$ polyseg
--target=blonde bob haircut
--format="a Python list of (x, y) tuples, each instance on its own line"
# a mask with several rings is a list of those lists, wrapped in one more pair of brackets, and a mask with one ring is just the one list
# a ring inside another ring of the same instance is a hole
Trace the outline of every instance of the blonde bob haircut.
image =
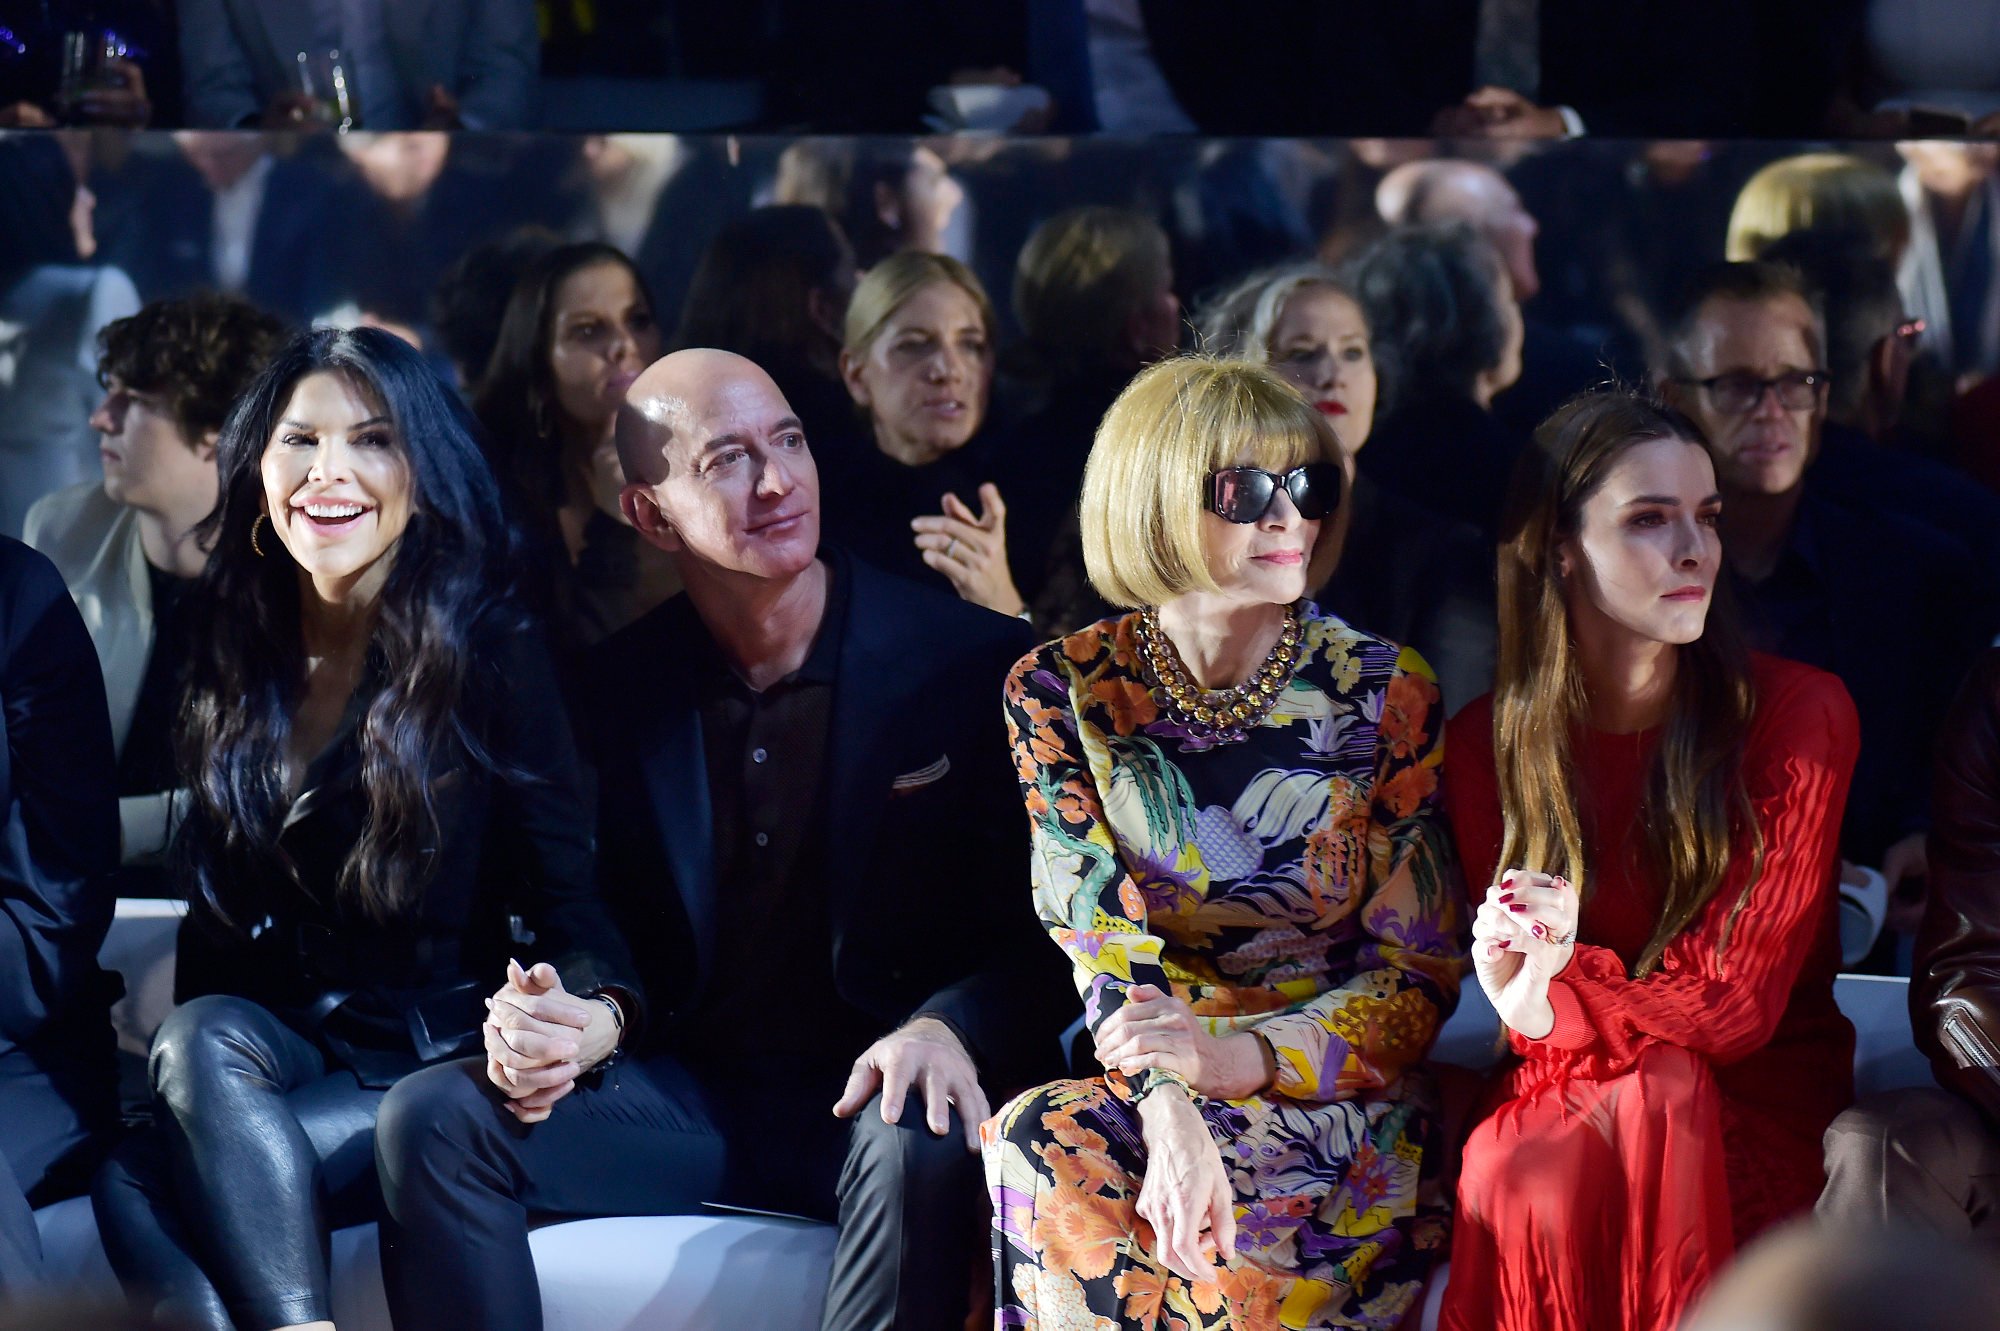
[(990, 351), (996, 336), (996, 317), (988, 295), (973, 271), (951, 256), (914, 251), (899, 251), (877, 262), (857, 283), (846, 311), (843, 327), (843, 351), (858, 360), (863, 358), (899, 309), (922, 289), (935, 283), (948, 283), (961, 289), (976, 304)]
[[(1161, 604), (1190, 592), (1219, 590), (1207, 566), (1203, 499), (1211, 472), (1244, 464), (1280, 472), (1317, 461), (1341, 466), (1346, 490), (1353, 476), (1330, 423), (1292, 387), (1263, 364), (1189, 354), (1159, 362), (1140, 372), (1114, 402), (1099, 425), (1086, 465), (1079, 504), (1079, 525), (1087, 575), (1093, 588), (1110, 603), (1130, 608)], [(1349, 506), (1342, 504), (1322, 525), (1308, 562), (1307, 593), (1314, 593), (1333, 574), (1347, 526)]]
[(1878, 256), (1895, 264), (1910, 241), (1910, 216), (1895, 179), (1886, 169), (1853, 155), (1821, 152), (1783, 158), (1764, 166), (1745, 184), (1734, 202), (1727, 230), (1726, 257), (1734, 263), (1757, 259), (1775, 242), (1798, 230), (1851, 231), (1867, 235)]

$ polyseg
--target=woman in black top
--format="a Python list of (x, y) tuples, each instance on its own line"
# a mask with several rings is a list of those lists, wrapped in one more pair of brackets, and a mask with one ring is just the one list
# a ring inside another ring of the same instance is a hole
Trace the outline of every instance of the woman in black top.
[(95, 1200), (107, 1250), (122, 1278), (169, 1313), (202, 1328), (328, 1326), (327, 1225), (362, 1217), (374, 1203), (373, 1117), (383, 1091), (408, 1070), (481, 1048), (482, 1001), (529, 943), (578, 988), (631, 988), (628, 963), (592, 889), (590, 822), (545, 646), (510, 598), (511, 541), (470, 418), (412, 348), (387, 333), (315, 331), (292, 342), (233, 411), (218, 446), (221, 500), (205, 526), (213, 553), (192, 608), (201, 626), (181, 738), (193, 806), (175, 846), (191, 909), (180, 933), (176, 1010), (158, 1032), (151, 1057), (156, 1126), (128, 1142), (100, 1178)]

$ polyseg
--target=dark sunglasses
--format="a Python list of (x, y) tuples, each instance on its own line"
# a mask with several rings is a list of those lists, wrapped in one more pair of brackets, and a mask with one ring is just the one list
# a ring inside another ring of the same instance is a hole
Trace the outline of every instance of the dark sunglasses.
[(1301, 466), (1282, 474), (1254, 467), (1235, 467), (1214, 471), (1207, 480), (1207, 508), (1231, 523), (1246, 524), (1257, 522), (1266, 514), (1281, 487), (1290, 497), (1302, 520), (1322, 520), (1337, 509), (1342, 499), (1343, 477), (1340, 468), (1334, 463), (1320, 462)]

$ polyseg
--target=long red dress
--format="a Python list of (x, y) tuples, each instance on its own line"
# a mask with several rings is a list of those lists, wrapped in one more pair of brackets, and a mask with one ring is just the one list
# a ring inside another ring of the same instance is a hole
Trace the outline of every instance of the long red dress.
[[(1834, 1004), (1837, 835), (1858, 746), (1858, 718), (1836, 677), (1790, 661), (1753, 657), (1758, 704), (1746, 743), (1745, 777), (1765, 844), (1765, 865), (1719, 959), (1716, 944), (1750, 867), (1746, 852), (1704, 911), (1644, 980), (1628, 978), (1658, 916), (1660, 890), (1640, 871), (1638, 830), (1645, 775), (1659, 732), (1616, 736), (1579, 727), (1573, 736), (1574, 773), (1593, 888), (1583, 906), (1574, 958), (1549, 987), (1556, 1025), (1544, 1040), (1507, 1035), (1517, 1061), (1465, 1146), (1442, 1327), (1465, 1331), (1667, 1331), (1745, 1237), (1812, 1204), (1823, 1184), (1821, 1133), (1852, 1097), (1853, 1029)], [(1447, 806), (1475, 903), (1506, 866), (1497, 865), (1501, 834), (1489, 695), (1467, 706), (1448, 726)]]

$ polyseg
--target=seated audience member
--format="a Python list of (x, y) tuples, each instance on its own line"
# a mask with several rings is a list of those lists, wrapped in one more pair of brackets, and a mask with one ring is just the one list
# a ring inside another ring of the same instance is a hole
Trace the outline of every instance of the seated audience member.
[(1499, 503), (1522, 441), (1491, 415), (1492, 397), (1520, 377), (1522, 348), (1522, 317), (1506, 273), (1494, 250), (1464, 224), (1404, 228), (1390, 233), (1357, 257), (1350, 271), (1352, 284), (1376, 338), (1391, 393), (1362, 467), (1376, 484), (1478, 529), (1490, 543), (1496, 536)]
[(5, 747), (0, 753), (0, 969), (0, 1223), (0, 1303), (40, 1278), (41, 1247), (31, 1208), (85, 1187), (117, 1125), (116, 1075), (109, 1007), (120, 991), (116, 978), (98, 969), (96, 957), (111, 922), (114, 898), (107, 876), (116, 864), (116, 766), (100, 676), (87, 632), (54, 567), (33, 549), (0, 535), (0, 699)]
[[(1491, 687), (1494, 643), (1491, 555), (1474, 527), (1448, 519), (1359, 475), (1353, 482), (1347, 503), (1348, 529), (1336, 572), (1315, 599), (1346, 621), (1418, 649), (1435, 670), (1447, 705), (1461, 704)], [(1371, 434), (1380, 384), (1372, 329), (1343, 277), (1327, 268), (1309, 263), (1253, 274), (1219, 297), (1198, 319), (1205, 351), (1267, 363), (1328, 417), (1348, 459), (1355, 459)]]
[(946, 232), (965, 199), (965, 190), (936, 150), (924, 143), (892, 140), (834, 141), (809, 141), (791, 144), (779, 158), (775, 197), (777, 204), (806, 204), (820, 208), (836, 219), (855, 250), (857, 263), (865, 271), (900, 250), (942, 254)]
[(2000, 143), (1915, 142), (1897, 145), (1906, 164), (1898, 180), (1911, 215), (1911, 244), (1899, 271), (1899, 281), (1910, 304), (1910, 313), (1926, 323), (1926, 348), (1951, 379), (1976, 378), (2000, 372), (2000, 275), (1994, 256), (2000, 252)]
[[(1822, 232), (1816, 228), (1791, 233), (1764, 250), (1765, 259), (1795, 267), (1822, 315), (1826, 334), (1825, 353), (1830, 382), (1814, 476), (1849, 506), (1865, 509), (1879, 505), (1940, 531), (1964, 545), (1979, 562), (1988, 593), (2000, 585), (2000, 503), (1957, 468), (1902, 446), (1901, 416), (1912, 366), (1925, 330), (1921, 322), (1909, 318), (1890, 263), (1871, 252), (1864, 237), (1852, 232)], [(1987, 627), (2000, 630), (1999, 616)]]
[(511, 296), (519, 281), (535, 263), (562, 243), (560, 237), (546, 227), (530, 224), (467, 250), (447, 269), (430, 294), (427, 318), (441, 348), (451, 361), (462, 396), (469, 396), (476, 390), (491, 359)]
[(1499, 392), (1493, 411), (1523, 436), (1566, 399), (1603, 378), (1602, 352), (1565, 325), (1535, 316), (1536, 298), (1544, 285), (1535, 252), (1541, 225), (1507, 176), (1490, 164), (1452, 159), (1431, 159), (1405, 163), (1390, 170), (1376, 187), (1376, 213), (1392, 227), (1465, 223), (1491, 245), (1505, 268), (1515, 301), (1523, 308), (1522, 369), (1519, 379)]
[(1499, 686), (1454, 717), (1447, 739), (1451, 821), (1476, 901), (1472, 964), (1515, 1053), (1492, 1107), (1464, 1147), (1443, 1328), (1667, 1331), (1742, 1240), (1811, 1203), (1821, 1187), (1819, 1134), (1852, 1096), (1852, 1029), (1834, 1004), (1833, 876), (1838, 826), (1858, 742), (1854, 708), (1834, 676), (1743, 648), (1723, 578), (1716, 469), (1693, 422), (1613, 390), (1577, 398), (1539, 429), (1513, 480), (1499, 574)]
[(146, 302), (214, 290), (237, 295), (301, 325), (331, 308), (338, 276), (335, 234), (346, 220), (327, 161), (309, 153), (284, 151), (283, 140), (252, 134), (185, 131), (171, 135), (172, 152), (134, 152), (101, 183), (98, 219), (107, 259), (127, 271)]
[(558, 656), (568, 657), (633, 621), (679, 590), (671, 563), (640, 541), (619, 510), (620, 477), (613, 431), (622, 396), (641, 370), (660, 354), (662, 337), (650, 296), (628, 257), (598, 242), (558, 246), (533, 263), (512, 290), (486, 371), (473, 397), (501, 484), (538, 549), (530, 579), (546, 583), (547, 611)]
[[(306, 334), (284, 348), (239, 403), (218, 443), (219, 505), (196, 538), (213, 546), (197, 597), (204, 652), (195, 655), (182, 736), (193, 779), (190, 812), (176, 839), (192, 908), (179, 933), (175, 1010), (158, 1031), (150, 1057), (155, 1126), (121, 1145), (95, 1185), (95, 1213), (115, 1270), (144, 1303), (203, 1328), (329, 1326), (327, 1230), (374, 1211), (374, 1116), (386, 1088), (417, 1067), (479, 1048), (483, 995), (528, 930), (578, 993), (630, 985), (629, 963), (590, 882), (592, 827), (546, 648), (509, 596), (510, 537), (469, 416), (416, 352), (390, 334), (364, 329)], [(616, 1025), (607, 1003), (594, 1003), (593, 1039)]]
[(565, 191), (561, 201), (569, 213), (561, 228), (568, 239), (603, 241), (631, 257), (653, 295), (665, 328), (680, 316), (699, 259), (721, 226), (749, 210), (749, 173), (729, 155), (734, 141), (705, 136), (634, 133), (585, 136), (578, 149), (579, 162), (573, 189)]
[(132, 281), (115, 265), (91, 262), (96, 240), (88, 222), (87, 194), (53, 135), (0, 137), (0, 273), (0, 421), (0, 535), (19, 536), (28, 507), (43, 495), (85, 481), (95, 470), (97, 440), (85, 421), (99, 393), (93, 376), (97, 330), (140, 308)]
[(1901, 1331), (1957, 1331), (1988, 1323), (2000, 1301), (2000, 1271), (1990, 1254), (1959, 1244), (1940, 1244), (1935, 1237), (1902, 1228), (1832, 1227), (1799, 1221), (1756, 1243), (1712, 1288), (1685, 1325), (1685, 1331), (1876, 1331), (1889, 1326)]
[[(282, 0), (178, 0), (186, 123), (197, 128), (313, 128), (332, 122), (324, 104), (335, 95), (331, 87), (303, 88), (300, 55), (316, 58), (338, 50), (355, 126), (371, 130), (456, 129), (506, 130), (530, 127), (539, 65), (539, 41), (533, 0), (451, 0), (415, 8), (388, 4), (299, 5)], [(312, 76), (332, 80), (331, 69)]]
[(1060, 960), (1035, 937), (996, 718), (983, 704), (1029, 636), (1025, 626), (820, 547), (817, 469), (796, 414), (760, 368), (730, 353), (691, 348), (652, 365), (630, 389), (618, 428), (628, 516), (643, 536), (674, 556), (688, 591), (605, 643), (592, 663), (584, 726), (597, 765), (599, 878), (643, 967), (647, 1002), (624, 1023), (626, 1061), (606, 1076), (584, 1075), (614, 1047), (554, 986), (568, 974), (512, 972), (495, 998), (487, 1055), (407, 1079), (386, 1104), (377, 1149), (390, 1219), (383, 1229), (386, 1284), (399, 1326), (540, 1327), (527, 1214), (674, 1214), (721, 1202), (839, 1222), (824, 1327), (957, 1327), (966, 1317), (967, 1278), (980, 1251), (975, 1140), (989, 1095), (1049, 1075), (1074, 1004), (1060, 992)]
[(723, 226), (703, 253), (671, 343), (678, 348), (706, 347), (727, 350), (752, 360), (768, 372), (807, 429), (831, 441), (853, 432), (853, 408), (839, 369), (845, 316), (858, 280), (854, 254), (838, 224), (819, 209), (802, 205), (778, 205), (755, 209)]
[(1780, 159), (1755, 172), (1738, 193), (1730, 215), (1724, 257), (1737, 262), (1766, 258), (1771, 247), (1792, 234), (1806, 230), (1846, 233), (1866, 238), (1876, 256), (1893, 265), (1899, 263), (1912, 238), (1910, 216), (1892, 175), (1877, 164), (1847, 153), (1810, 153)]
[(1294, 1324), (1395, 1326), (1418, 1303), (1445, 1233), (1436, 1093), (1419, 1065), (1456, 1001), (1464, 955), (1459, 884), (1439, 803), (1439, 692), (1420, 656), (1323, 613), (1305, 597), (1339, 554), (1341, 451), (1328, 420), (1261, 366), (1191, 357), (1144, 370), (1108, 412), (1089, 458), (1080, 508), (1090, 574), (1108, 600), (1139, 609), (1044, 646), (1017, 664), (1006, 685), (1006, 708), (1031, 826), (1035, 909), (1072, 969), (1105, 1076), (1046, 1084), (1008, 1103), (988, 1127), (985, 1166), (995, 1208), (999, 1325), (1103, 1327), (1145, 1302), (1192, 1329)]
[(1945, 719), (1935, 777), (1935, 821), (1929, 840), (1929, 896), (1917, 940), (1909, 1001), (1917, 1043), (1929, 1057), (1938, 1086), (1897, 1090), (1870, 1097), (1837, 1118), (1825, 1137), (1828, 1185), (1817, 1209), (1826, 1221), (1908, 1223), (1973, 1242), (1992, 1256), (2000, 1256), (2000, 838), (2000, 650), (1986, 652)]
[(1817, 480), (1817, 458), (1828, 396), (1825, 328), (1795, 271), (1759, 262), (1717, 265), (1695, 281), (1671, 330), (1665, 394), (1702, 427), (1727, 502), (1721, 518), (1730, 577), (1753, 646), (1833, 672), (1847, 686), (1861, 719), (1861, 753), (1841, 839), (1845, 862), (1880, 870), (1892, 894), (1890, 926), (1904, 932), (1916, 925), (1928, 813), (1923, 785), (1941, 711), (1993, 629), (1992, 599), (1966, 547), (1877, 503), (1852, 505)]
[(172, 746), (186, 672), (198, 650), (187, 606), (208, 554), (195, 532), (217, 503), (216, 444), (228, 412), (284, 340), (279, 321), (234, 297), (211, 295), (153, 304), (104, 328), (97, 370), (106, 394), (89, 421), (100, 437), (103, 477), (43, 498), (28, 513), (24, 538), (56, 563), (89, 629), (104, 679), (115, 746), (123, 863), (149, 866), (117, 885), (122, 895), (173, 895), (161, 868), (181, 782)]
[[(989, 409), (994, 366), (995, 316), (983, 287), (968, 269), (948, 256), (910, 251), (892, 255), (875, 265), (857, 285), (846, 316), (840, 371), (857, 410), (866, 413), (869, 438), (846, 448), (819, 451), (828, 464), (823, 483), (828, 538), (886, 570), (927, 583), (942, 574), (962, 599), (1016, 616), (1027, 608), (1013, 577), (1010, 554), (1020, 527), (1010, 520), (998, 480), (1010, 459), (996, 457), (981, 434)], [(1039, 548), (1046, 549), (1050, 534), (1042, 532)], [(1025, 548), (1038, 548), (1031, 534)]]
[(1036, 608), (1036, 621), (1066, 631), (1113, 611), (1092, 590), (1085, 573), (1074, 508), (1091, 442), (1106, 409), (1138, 370), (1177, 349), (1182, 338), (1182, 310), (1176, 293), (1168, 236), (1153, 220), (1135, 211), (1087, 206), (1058, 214), (1035, 228), (1017, 259), (1012, 296), (1040, 399), (1012, 428), (1002, 446), (1019, 478), (1008, 500), (1019, 528), (1043, 528), (1057, 532), (1051, 548), (1037, 552), (1016, 541), (1015, 565), (1022, 589)]

